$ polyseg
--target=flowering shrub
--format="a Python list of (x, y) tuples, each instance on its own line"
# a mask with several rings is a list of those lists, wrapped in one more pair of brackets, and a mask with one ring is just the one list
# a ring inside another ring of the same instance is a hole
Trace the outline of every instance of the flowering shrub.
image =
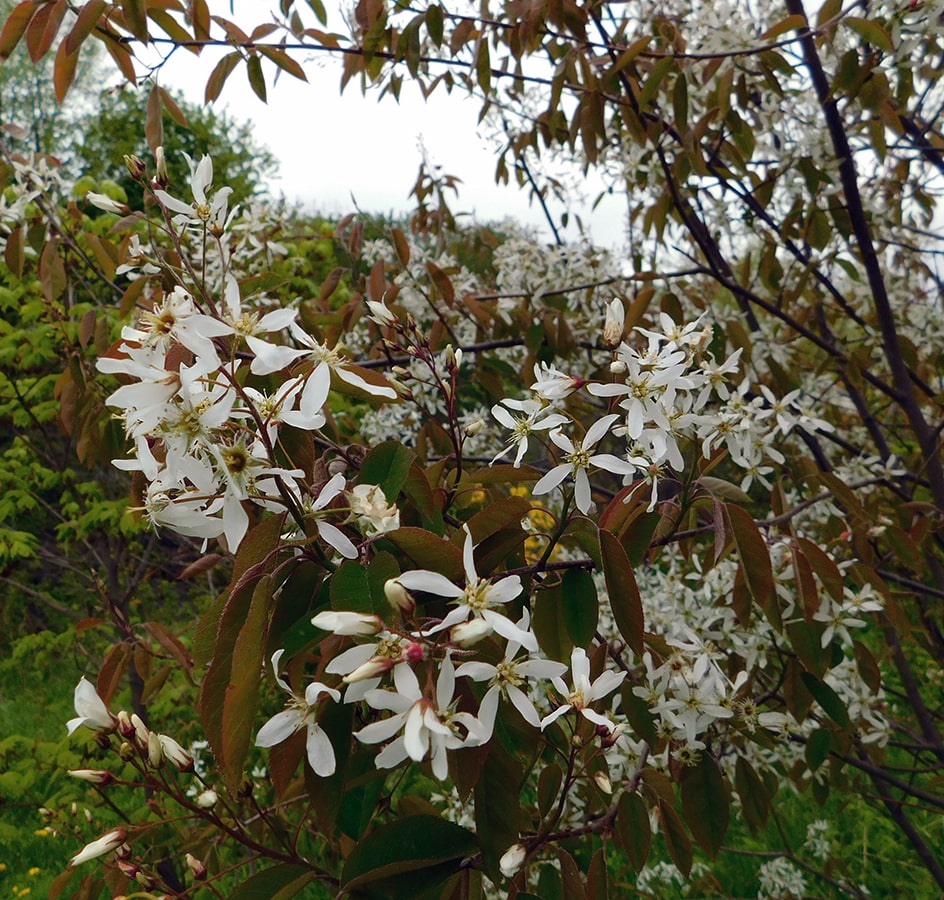
[[(104, 400), (122, 423), (129, 450), (114, 464), (133, 475), (140, 511), (150, 525), (219, 549), (192, 564), (200, 572), (232, 559), (230, 583), (203, 609), (190, 646), (165, 628), (148, 631), (197, 688), (195, 707), (208, 746), (186, 748), (145, 715), (112, 708), (122, 670), (137, 667), (134, 630), (92, 683), (80, 680), (69, 730), (92, 729), (100, 749), (95, 764), (72, 774), (106, 793), (115, 781), (143, 790), (148, 812), (80, 847), (60, 886), (98, 858), (114, 891), (131, 883), (178, 895), (225, 886), (229, 896), (455, 897), (479, 892), (607, 897), (618, 854), (639, 874), (637, 888), (709, 876), (731, 833), (777, 824), (785, 845), (758, 870), (759, 897), (801, 894), (814, 878), (833, 891), (862, 897), (856, 873), (833, 872), (821, 826), (798, 852), (788, 845), (776, 809), (786, 792), (869, 789), (924, 868), (920, 891), (944, 880), (927, 821), (907, 803), (939, 809), (941, 644), (937, 599), (944, 475), (939, 447), (938, 300), (919, 234), (935, 204), (920, 175), (938, 159), (908, 111), (919, 95), (897, 54), (908, 41), (934, 41), (918, 11), (861, 19), (827, 3), (814, 28), (794, 0), (759, 39), (711, 16), (691, 17), (692, 54), (678, 18), (638, 24), (623, 10), (551, 4), (479, 18), (361, 3), (353, 18), (345, 72), (398, 86), (395, 62), (425, 83), (435, 60), (454, 63), (470, 88), (520, 114), (516, 162), (527, 172), (541, 140), (638, 187), (631, 269), (588, 247), (550, 251), (522, 233), (481, 231), (490, 266), (468, 266), (440, 185), (421, 177), (415, 226), (365, 243), (362, 222), (337, 227), (352, 262), (344, 293), (338, 270), (302, 297), (272, 276), (272, 258), (291, 254), (226, 187), (214, 185), (212, 159), (189, 160), (189, 185), (168, 184), (159, 145), (152, 164), (128, 160), (148, 200), (142, 211), (93, 192), (84, 201), (113, 219), (114, 242), (99, 244), (124, 279), (127, 322), (96, 367), (121, 383)], [(185, 23), (152, 4), (86, 4), (59, 49), (66, 60), (94, 30), (127, 74), (132, 52), (112, 29), (144, 41), (149, 27), (206, 38), (210, 24), (199, 1)], [(265, 95), (261, 57), (298, 76), (285, 45), (257, 45), (232, 23), (216, 18), (234, 48), (209, 78), (209, 97), (244, 60), (256, 92)], [(0, 33), (0, 52), (24, 36), (35, 56), (49, 51), (66, 5), (21, 3)], [(52, 300), (69, 280), (53, 230), (42, 235), (38, 274)], [(273, 26), (307, 47), (336, 48), (341, 38), (307, 27), (287, 1)], [(879, 161), (860, 174), (851, 156), (867, 112), (865, 131)], [(915, 174), (888, 149), (885, 128), (913, 140)], [(915, 195), (867, 210), (866, 178), (891, 196), (907, 182)], [(551, 81), (546, 112), (516, 84)], [(531, 70), (542, 47), (557, 64), (551, 80)], [(656, 832), (668, 858), (648, 868)]]

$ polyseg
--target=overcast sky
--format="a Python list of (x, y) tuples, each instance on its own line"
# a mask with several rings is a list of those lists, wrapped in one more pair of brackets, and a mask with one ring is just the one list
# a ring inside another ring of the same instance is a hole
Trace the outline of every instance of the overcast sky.
[[(462, 180), (458, 202), (450, 205), (454, 212), (470, 212), (481, 222), (510, 217), (536, 225), (550, 239), (543, 212), (517, 185), (495, 186), (496, 149), (477, 125), (480, 104), (456, 89), (451, 96), (440, 90), (425, 102), (418, 89), (405, 83), (399, 104), (389, 95), (378, 101), (376, 91), (364, 97), (355, 82), (341, 96), (339, 89), (341, 70), (337, 58), (303, 62), (310, 83), (301, 82), (284, 73), (275, 86), (269, 85), (268, 104), (263, 104), (250, 90), (243, 67), (232, 73), (216, 106), (253, 123), (257, 139), (268, 146), (280, 162), (280, 174), (272, 190), (320, 212), (341, 215), (359, 208), (366, 212), (402, 212), (411, 209), (409, 194), (419, 168), (421, 141), (432, 161)], [(206, 81), (222, 51), (209, 48), (198, 58), (180, 49), (160, 70), (160, 84), (181, 90), (191, 102), (202, 103)], [(612, 200), (591, 213), (588, 206), (576, 211), (588, 222), (594, 242), (613, 247), (623, 243), (620, 205)], [(566, 239), (577, 239), (578, 231), (572, 226), (562, 233)], [(275, 67), (265, 63), (266, 77), (270, 80)], [(552, 209), (558, 223), (562, 207)], [(588, 181), (588, 195), (596, 185)]]

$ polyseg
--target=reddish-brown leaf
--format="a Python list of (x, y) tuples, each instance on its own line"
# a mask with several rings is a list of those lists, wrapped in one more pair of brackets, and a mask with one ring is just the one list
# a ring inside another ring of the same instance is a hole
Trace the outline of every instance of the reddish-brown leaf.
[(150, 90), (147, 102), (146, 110), (145, 133), (149, 148), (154, 154), (159, 146), (163, 146), (163, 130), (161, 94), (155, 82)]
[(75, 79), (78, 57), (78, 53), (68, 53), (66, 49), (66, 43), (62, 42), (58, 48), (55, 59), (53, 73), (54, 90), (57, 102), (62, 103)]
[(7, 243), (4, 252), (4, 260), (14, 277), (21, 278), (23, 274), (25, 262), (25, 252), (24, 241), (25, 225), (13, 228), (7, 238)]
[(24, 0), (13, 9), (8, 17), (0, 34), (0, 62), (7, 59), (22, 38), (39, 7), (37, 0)]
[(208, 79), (205, 90), (205, 102), (210, 103), (216, 100), (219, 96), (226, 81), (242, 58), (241, 54), (237, 51), (233, 51), (220, 59)]
[(149, 37), (146, 12), (146, 0), (121, 0), (121, 6), (126, 26), (138, 41), (147, 44)]
[(83, 43), (98, 24), (106, 5), (105, 0), (90, 0), (80, 9), (72, 28), (63, 43), (66, 48), (65, 52), (71, 55), (77, 53)]
[(26, 33), (26, 43), (31, 60), (36, 63), (48, 52), (57, 34), (67, 8), (67, 0), (56, 0), (56, 2), (45, 5), (39, 10), (29, 23)]
[(600, 540), (605, 580), (613, 616), (622, 637), (633, 650), (641, 656), (643, 652), (644, 618), (640, 594), (629, 559), (620, 541), (608, 531), (600, 531)]
[(110, 703), (121, 683), (130, 653), (130, 647), (125, 641), (113, 646), (104, 660), (98, 675), (95, 689), (107, 707)]

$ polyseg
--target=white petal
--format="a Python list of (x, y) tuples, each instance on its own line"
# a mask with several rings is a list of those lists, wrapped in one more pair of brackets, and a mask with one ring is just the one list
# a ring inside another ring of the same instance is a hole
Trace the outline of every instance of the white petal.
[(255, 745), (264, 748), (271, 747), (284, 741), (302, 726), (302, 720), (298, 712), (294, 710), (284, 710), (274, 716), (265, 723), (259, 731), (256, 737)]
[(306, 744), (307, 756), (310, 766), (317, 775), (324, 777), (330, 776), (334, 773), (336, 766), (335, 756), (333, 747), (326, 733), (316, 724), (309, 724)]
[(549, 471), (534, 486), (531, 492), (535, 495), (540, 495), (548, 493), (563, 482), (571, 471), (571, 465), (562, 464)]
[(400, 574), (396, 579), (402, 586), (411, 591), (420, 591), (448, 598), (456, 598), (462, 596), (464, 592), (441, 574), (426, 570), (414, 570)]
[(404, 728), (404, 746), (408, 755), (415, 761), (421, 761), (429, 750), (429, 733), (424, 724), (424, 702), (418, 701), (411, 708), (407, 716)]
[(322, 521), (317, 521), (316, 525), (322, 539), (347, 559), (357, 559), (358, 555), (357, 548), (341, 530), (332, 524)]

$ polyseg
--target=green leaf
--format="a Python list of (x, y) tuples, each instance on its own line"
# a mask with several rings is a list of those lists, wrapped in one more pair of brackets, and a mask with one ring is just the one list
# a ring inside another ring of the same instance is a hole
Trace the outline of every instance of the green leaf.
[(693, 860), (693, 850), (691, 842), (678, 815), (673, 807), (665, 800), (660, 798), (658, 804), (659, 813), (663, 828), (663, 834), (668, 852), (673, 861), (685, 878), (689, 876)]
[(654, 99), (665, 76), (675, 66), (675, 60), (670, 56), (665, 56), (656, 61), (651, 69), (639, 96), (638, 105), (640, 109), (643, 109)]
[(805, 686), (816, 701), (822, 708), (841, 728), (846, 729), (850, 727), (850, 721), (847, 709), (838, 695), (832, 688), (808, 672), (802, 672), (800, 676)]
[(556, 851), (560, 865), (563, 896), (563, 900), (586, 900), (586, 893), (580, 871), (574, 858), (565, 850), (559, 847)]
[(567, 569), (563, 577), (561, 595), (564, 622), (574, 646), (589, 647), (596, 631), (598, 620), (598, 600), (595, 584), (590, 573), (582, 569)]
[(684, 770), (681, 785), (681, 794), (683, 814), (691, 832), (700, 845), (713, 860), (722, 846), (729, 822), (729, 797), (718, 765), (708, 753), (702, 753), (697, 764)]
[(531, 626), (542, 650), (549, 658), (564, 663), (570, 659), (573, 643), (565, 623), (563, 608), (562, 586), (558, 584), (538, 592), (533, 599)]
[(815, 772), (823, 763), (828, 757), (831, 741), (830, 733), (826, 729), (819, 728), (812, 732), (807, 740), (805, 751), (805, 756), (811, 772)]
[(295, 897), (317, 877), (315, 872), (305, 866), (287, 863), (283, 863), (258, 871), (229, 894), (229, 900), (288, 900)]
[(497, 885), (503, 878), (498, 867), (500, 857), (518, 838), (522, 816), (520, 804), (522, 773), (521, 765), (497, 742), (493, 740), (478, 783), (474, 790), (475, 823), (486, 872)]
[(769, 813), (770, 796), (763, 781), (748, 761), (742, 757), (738, 756), (735, 769), (735, 788), (741, 801), (741, 814), (752, 833), (766, 824)]
[(403, 527), (389, 534), (385, 537), (411, 559), (416, 567), (438, 572), (453, 580), (458, 580), (464, 577), (462, 551), (451, 542), (432, 534), (424, 529), (415, 527)]
[(636, 581), (626, 552), (617, 538), (608, 531), (600, 531), (600, 538), (605, 580), (611, 608), (614, 619), (621, 635), (634, 652), (641, 656), (643, 652), (644, 622), (641, 599)]
[(409, 474), (415, 455), (398, 441), (386, 441), (373, 448), (363, 460), (358, 478), (358, 484), (374, 484), (380, 485), (389, 503), (395, 502)]
[(882, 50), (890, 53), (894, 52), (894, 47), (890, 36), (886, 29), (876, 21), (855, 16), (847, 16), (842, 19), (844, 25), (850, 28), (866, 41)]
[(640, 872), (645, 865), (650, 853), (651, 843), (651, 827), (648, 808), (642, 797), (634, 791), (625, 791), (619, 797), (617, 811), (617, 833), (621, 844), (636, 872)]
[(538, 780), (537, 794), (538, 800), (538, 811), (542, 817), (546, 816), (559, 799), (559, 793), (563, 778), (562, 769), (556, 763), (551, 763), (542, 770)]
[(247, 74), (250, 85), (253, 91), (263, 103), (267, 102), (266, 84), (259, 55), (251, 55), (246, 59), (247, 67)]
[[(414, 815), (377, 827), (355, 846), (345, 862), (341, 877), (343, 891), (358, 891), (364, 895), (391, 898), (416, 896), (419, 890), (445, 880), (457, 870), (462, 859), (477, 851), (477, 842), (471, 832), (435, 815)], [(408, 878), (398, 880), (395, 876), (410, 873)]]

